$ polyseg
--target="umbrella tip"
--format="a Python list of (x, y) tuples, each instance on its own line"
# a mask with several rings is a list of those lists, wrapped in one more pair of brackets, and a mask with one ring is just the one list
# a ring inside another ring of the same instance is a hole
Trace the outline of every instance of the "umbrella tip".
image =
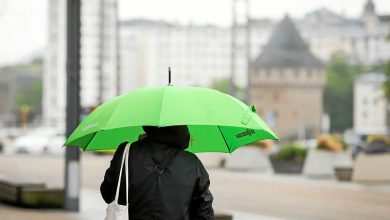
[(171, 85), (171, 67), (168, 67), (168, 86)]

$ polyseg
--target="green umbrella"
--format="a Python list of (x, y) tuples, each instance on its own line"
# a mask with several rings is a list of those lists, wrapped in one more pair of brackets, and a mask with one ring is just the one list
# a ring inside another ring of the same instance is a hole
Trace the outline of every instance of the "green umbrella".
[(177, 125), (188, 125), (191, 136), (191, 141), (188, 150), (192, 152), (232, 152), (239, 147), (259, 140), (270, 139), (279, 139), (256, 113), (254, 107), (249, 107), (237, 99), (224, 93), (211, 89), (196, 87), (185, 87), (165, 86), (163, 87), (153, 87), (137, 89), (127, 94), (108, 100), (96, 109), (85, 118), (66, 141), (65, 146), (77, 146), (86, 151), (116, 149), (119, 144), (127, 141), (131, 143), (137, 140), (139, 135), (143, 133), (142, 125), (163, 127)]

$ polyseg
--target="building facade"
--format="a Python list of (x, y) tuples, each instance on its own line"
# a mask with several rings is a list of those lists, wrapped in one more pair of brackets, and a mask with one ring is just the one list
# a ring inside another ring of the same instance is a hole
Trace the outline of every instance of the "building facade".
[[(117, 0), (83, 0), (82, 4), (81, 97), (82, 106), (86, 107), (98, 104), (118, 94), (122, 94), (140, 87), (147, 86), (164, 85), (168, 84), (168, 67), (172, 67), (172, 84), (180, 86), (201, 86), (210, 87), (214, 80), (229, 79), (231, 71), (231, 29), (227, 27), (222, 27), (210, 25), (187, 25), (142, 19), (137, 19), (121, 22), (120, 33), (117, 24)], [(310, 51), (325, 64), (335, 52), (342, 51), (348, 55), (351, 61), (369, 64), (379, 63), (390, 59), (390, 42), (386, 40), (390, 30), (390, 16), (378, 15), (375, 9), (375, 5), (371, 0), (367, 0), (366, 4), (362, 7), (362, 15), (357, 18), (348, 18), (324, 8), (308, 13), (304, 18), (293, 21), (296, 27)], [(49, 5), (50, 16), (49, 21), (49, 42), (45, 62), (43, 112), (46, 124), (53, 125), (65, 122), (66, 90), (66, 14), (65, 0), (50, 0)], [(277, 22), (273, 20), (261, 19), (251, 19), (250, 24), (251, 30), (250, 43), (251, 47), (250, 56), (252, 61), (256, 59), (266, 45), (275, 29)], [(237, 34), (238, 38), (236, 49), (235, 84), (242, 88), (246, 88), (248, 83), (248, 62), (245, 49), (246, 45), (245, 27), (237, 26)], [(284, 72), (295, 72), (287, 67)]]
[(229, 72), (230, 60), (230, 40), (229, 29), (212, 26), (187, 26), (175, 25), (164, 22), (145, 20), (133, 20), (122, 23), (121, 60), (121, 76), (127, 79), (126, 82), (132, 82), (132, 84), (121, 86), (126, 90), (130, 90), (142, 86), (148, 86), (167, 85), (168, 81), (168, 67), (172, 68), (172, 83), (175, 85), (209, 86), (210, 82), (216, 79), (226, 77)]
[[(208, 25), (182, 25), (159, 21), (139, 19), (140, 20), (130, 20), (122, 23), (121, 28), (121, 76), (126, 84), (121, 86), (123, 92), (129, 91), (136, 88), (144, 86), (166, 85), (168, 81), (168, 67), (172, 67), (172, 81), (174, 85), (189, 86), (199, 86), (210, 87), (214, 80), (229, 79), (231, 70), (231, 32), (230, 28)], [(238, 35), (236, 57), (236, 70), (235, 81), (238, 86), (245, 87), (247, 83), (246, 73), (247, 69), (247, 64), (245, 46), (245, 32), (244, 27), (238, 27)], [(273, 21), (264, 20), (251, 22), (258, 28), (252, 30), (251, 35), (251, 45), (262, 45), (266, 42), (273, 27)], [(251, 53), (253, 60), (262, 48), (253, 46)]]
[(354, 86), (354, 128), (354, 132), (359, 135), (382, 134), (387, 134), (388, 130), (387, 122), (388, 102), (384, 96), (383, 84), (386, 80), (384, 75), (380, 73), (369, 73), (360, 75), (355, 81)]
[(276, 27), (269, 41), (263, 49), (261, 53), (251, 64), (250, 85), (250, 93), (251, 101), (255, 106), (258, 112), (281, 138), (286, 139), (296, 139), (304, 129), (304, 137), (300, 138), (312, 138), (321, 132), (321, 120), (323, 113), (322, 96), (326, 78), (325, 65), (311, 53), (308, 47), (304, 42), (295, 26), (287, 15)]
[[(80, 75), (81, 93), (80, 92), (82, 108), (96, 105), (108, 99), (117, 95), (118, 45), (117, 0), (83, 0), (81, 6), (81, 70)], [(44, 81), (43, 110), (43, 114), (44, 124), (50, 126), (58, 126), (63, 128), (65, 124), (66, 98), (66, 0), (53, 0), (49, 2), (49, 34), (45, 60)]]
[(375, 6), (372, 0), (368, 0), (364, 6), (360, 17), (356, 18), (347, 18), (342, 15), (333, 12), (324, 8), (308, 13), (298, 24), (303, 37), (308, 43), (314, 54), (324, 61), (328, 61), (335, 52), (340, 51), (346, 53), (352, 62), (369, 65), (383, 62), (390, 59), (390, 43), (387, 39), (390, 33), (390, 15), (378, 15), (375, 10)]
[[(123, 91), (128, 91), (138, 87), (156, 85), (165, 85), (167, 81), (167, 68), (171, 65), (173, 72), (173, 83), (179, 85), (189, 85), (210, 86), (215, 79), (226, 79), (230, 77), (231, 45), (231, 29), (217, 26), (181, 25), (162, 21), (140, 20), (130, 20), (122, 23), (121, 28), (122, 33), (121, 40), (121, 76), (134, 81), (126, 80), (127, 84), (123, 86)], [(313, 54), (325, 63), (331, 58), (334, 53), (342, 51), (349, 57), (352, 62), (368, 64), (380, 63), (390, 59), (390, 42), (386, 40), (390, 30), (390, 16), (378, 15), (375, 10), (375, 4), (369, 0), (362, 7), (362, 16), (355, 18), (348, 18), (324, 8), (308, 13), (301, 19), (293, 20), (297, 28)], [(251, 52), (251, 60), (255, 59), (261, 52), (276, 27), (276, 21), (264, 19), (251, 19), (250, 24), (251, 34), (250, 38)], [(245, 88), (247, 84), (247, 64), (245, 46), (245, 27), (237, 26), (237, 39), (235, 81), (238, 86)]]

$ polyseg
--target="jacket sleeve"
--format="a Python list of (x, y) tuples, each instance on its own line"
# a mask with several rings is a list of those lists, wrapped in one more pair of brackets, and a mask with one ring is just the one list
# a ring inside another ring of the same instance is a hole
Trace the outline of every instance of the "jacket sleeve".
[(102, 196), (105, 202), (109, 204), (110, 203), (114, 201), (115, 197), (116, 189), (118, 181), (120, 170), (122, 158), (124, 151), (125, 147), (127, 143), (122, 143), (117, 149), (115, 152), (110, 164), (109, 168), (106, 170), (103, 182), (101, 183), (100, 190)]
[(199, 159), (197, 159), (197, 180), (192, 200), (191, 208), (192, 210), (192, 220), (214, 220), (214, 212), (212, 207), (213, 197), (209, 189), (210, 182), (208, 173)]

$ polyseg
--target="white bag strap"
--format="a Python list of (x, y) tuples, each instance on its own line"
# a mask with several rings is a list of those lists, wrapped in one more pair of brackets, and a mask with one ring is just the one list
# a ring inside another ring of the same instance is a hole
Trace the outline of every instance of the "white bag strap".
[[(128, 172), (127, 169), (127, 161), (126, 157), (127, 159), (128, 153), (128, 146), (130, 145), (126, 145), (122, 158), (120, 170), (119, 177), (116, 189), (115, 199), (114, 201), (118, 202), (120, 187), (121, 179), (122, 175), (122, 171), (125, 160), (126, 159), (126, 164), (125, 162), (126, 167), (126, 188), (128, 188), (127, 177), (128, 174), (127, 173)], [(127, 190), (126, 191), (127, 193)]]
[(126, 181), (126, 205), (130, 204), (129, 203), (129, 197), (128, 199), (129, 192), (129, 188), (128, 184), (129, 185), (128, 181), (129, 177), (128, 167), (129, 155), (129, 145), (130, 144), (126, 145), (126, 154), (125, 167), (126, 179), (125, 177)]

